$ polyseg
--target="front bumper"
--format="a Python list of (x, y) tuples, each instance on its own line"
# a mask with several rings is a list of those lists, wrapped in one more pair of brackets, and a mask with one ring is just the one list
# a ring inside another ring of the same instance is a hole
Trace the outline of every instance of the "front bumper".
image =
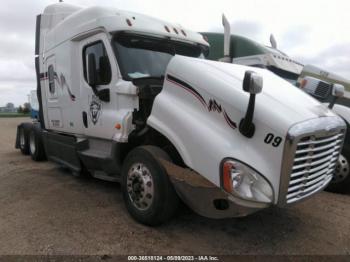
[(187, 168), (183, 168), (176, 165), (163, 159), (159, 159), (165, 167), (177, 193), (182, 200), (194, 211), (200, 215), (211, 218), (221, 219), (220, 218), (242, 217), (258, 211), (265, 208), (269, 207), (269, 204), (254, 202), (240, 199), (229, 194), (224, 191), (194, 171)]

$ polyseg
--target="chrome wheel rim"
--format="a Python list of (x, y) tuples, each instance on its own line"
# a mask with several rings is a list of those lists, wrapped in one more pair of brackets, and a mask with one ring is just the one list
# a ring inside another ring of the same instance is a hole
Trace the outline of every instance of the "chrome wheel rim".
[(23, 149), (25, 146), (25, 136), (24, 129), (22, 128), (20, 128), (20, 147)]
[(332, 181), (332, 183), (339, 183), (343, 181), (348, 177), (349, 173), (349, 164), (346, 158), (342, 155), (340, 155), (338, 160), (337, 163), (334, 175)]
[(36, 150), (35, 139), (35, 137), (34, 132), (32, 132), (30, 133), (29, 142), (30, 150), (32, 154), (34, 154)]
[(140, 163), (134, 163), (130, 168), (127, 177), (127, 189), (129, 197), (133, 205), (139, 210), (143, 211), (148, 209), (151, 205), (153, 201), (154, 195), (154, 187), (153, 178), (150, 171), (144, 164)]

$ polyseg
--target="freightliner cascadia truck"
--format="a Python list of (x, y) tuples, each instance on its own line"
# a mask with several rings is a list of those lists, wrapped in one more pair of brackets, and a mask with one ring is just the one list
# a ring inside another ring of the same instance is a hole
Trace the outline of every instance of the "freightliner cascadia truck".
[(326, 187), (332, 178), (335, 166), (341, 149), (346, 128), (344, 121), (318, 102), (267, 70), (207, 60), (203, 59), (210, 47), (200, 34), (171, 23), (139, 14), (112, 8), (95, 7), (83, 8), (61, 3), (48, 6), (37, 18), (35, 62), (38, 82), (39, 122), (23, 123), (18, 126), (16, 147), (38, 161), (47, 158), (71, 169), (74, 174), (80, 175), (89, 172), (93, 177), (121, 183), (121, 189), (127, 209), (133, 218), (146, 225), (157, 225), (170, 219), (175, 212), (181, 200), (200, 215), (213, 218), (219, 218), (243, 216), (271, 206), (285, 207), (308, 198)]
[[(343, 118), (348, 126), (350, 123), (350, 107), (349, 109), (350, 100), (338, 97), (343, 95), (343, 85), (350, 85), (346, 80), (334, 74), (321, 70), (309, 65), (305, 66), (277, 49), (277, 44), (273, 35), (270, 36), (271, 47), (265, 46), (245, 37), (238, 35), (231, 35), (230, 25), (223, 14), (223, 19), (224, 33), (218, 33), (204, 32), (202, 33), (210, 45), (210, 51), (207, 55), (207, 59), (215, 61), (220, 61), (268, 69), (270, 71), (306, 92), (319, 101), (329, 106), (335, 112)], [(338, 160), (333, 178), (327, 190), (335, 192), (344, 193), (350, 191), (350, 171), (349, 167), (350, 155), (350, 134), (348, 129), (341, 155)]]

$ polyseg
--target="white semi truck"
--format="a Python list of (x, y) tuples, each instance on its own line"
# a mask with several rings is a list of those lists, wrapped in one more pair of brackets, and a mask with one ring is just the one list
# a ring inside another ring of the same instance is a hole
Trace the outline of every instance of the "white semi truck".
[(16, 147), (38, 161), (47, 158), (70, 168), (76, 175), (87, 171), (96, 178), (120, 182), (127, 210), (137, 221), (149, 225), (157, 225), (169, 219), (175, 212), (180, 199), (200, 215), (215, 218), (244, 216), (271, 206), (287, 206), (307, 198), (326, 187), (330, 181), (341, 149), (346, 128), (344, 121), (318, 102), (267, 70), (245, 66), (205, 60), (204, 56), (209, 47), (200, 34), (188, 30), (179, 26), (143, 15), (112, 8), (93, 7), (81, 8), (63, 3), (49, 5), (37, 19), (36, 42), (36, 67), (38, 83), (37, 89), (40, 107), (40, 123), (23, 123), (18, 126)]

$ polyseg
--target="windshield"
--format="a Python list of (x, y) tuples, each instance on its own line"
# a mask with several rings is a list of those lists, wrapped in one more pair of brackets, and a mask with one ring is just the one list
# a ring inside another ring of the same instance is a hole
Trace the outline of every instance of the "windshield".
[(296, 74), (292, 72), (287, 71), (271, 66), (267, 68), (273, 72), (277, 75), (279, 76), (290, 83), (296, 86), (297, 84), (297, 80), (299, 76), (299, 75)]
[(128, 80), (147, 77), (163, 77), (167, 66), (171, 58), (176, 54), (193, 57), (204, 58), (203, 52), (205, 48), (198, 45), (193, 45), (185, 43), (173, 41), (168, 39), (161, 39), (153, 37), (149, 37), (120, 33), (122, 34), (115, 35), (112, 41), (112, 45), (116, 55), (121, 72), (123, 76), (123, 79)]

